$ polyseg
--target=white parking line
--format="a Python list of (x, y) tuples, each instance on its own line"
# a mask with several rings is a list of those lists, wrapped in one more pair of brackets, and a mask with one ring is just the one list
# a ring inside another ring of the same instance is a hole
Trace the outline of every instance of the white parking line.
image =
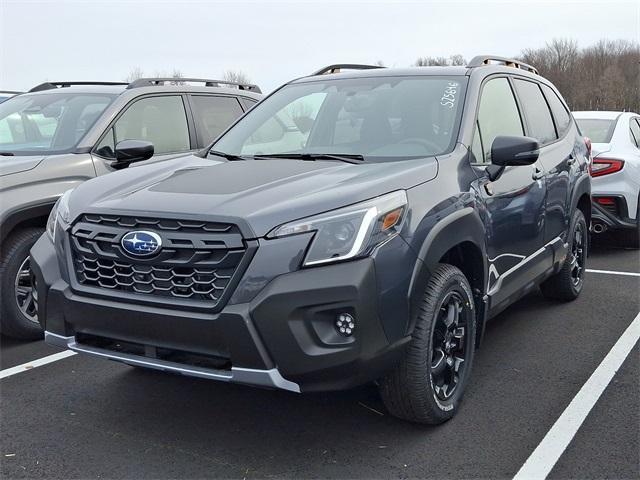
[(586, 269), (587, 274), (588, 273), (607, 274), (616, 275), (629, 276), (633, 276), (640, 277), (640, 273), (632, 272), (615, 271), (605, 270), (590, 269)]
[(77, 354), (70, 350), (60, 352), (26, 363), (0, 371), (0, 380), (10, 376), (42, 366)]
[(518, 480), (531, 479), (542, 479), (546, 478), (575, 435), (587, 416), (627, 357), (640, 338), (640, 313), (639, 313), (570, 403), (524, 464), (513, 478)]

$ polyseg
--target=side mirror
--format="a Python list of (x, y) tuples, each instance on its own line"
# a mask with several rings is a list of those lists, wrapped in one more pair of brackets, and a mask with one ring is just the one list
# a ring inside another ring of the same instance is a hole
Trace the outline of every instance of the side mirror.
[(492, 164), (487, 167), (486, 171), (491, 181), (495, 181), (504, 171), (507, 166), (522, 166), (531, 165), (537, 161), (539, 154), (539, 144), (537, 140), (533, 138), (524, 136), (497, 136), (494, 140), (491, 147), (491, 158)]
[(123, 140), (116, 145), (115, 152), (116, 160), (111, 165), (113, 168), (120, 169), (128, 167), (132, 163), (146, 160), (152, 157), (154, 153), (154, 147), (152, 143), (146, 141), (136, 140)]

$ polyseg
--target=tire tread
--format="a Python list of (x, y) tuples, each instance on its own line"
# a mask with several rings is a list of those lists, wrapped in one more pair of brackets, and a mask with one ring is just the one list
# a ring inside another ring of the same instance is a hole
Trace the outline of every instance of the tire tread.
[[(408, 346), (404, 358), (389, 375), (380, 382), (380, 392), (384, 403), (390, 413), (395, 416), (409, 421), (428, 424), (439, 424), (451, 418), (455, 412), (456, 408), (448, 412), (434, 408), (431, 387), (426, 379), (427, 371), (424, 359), (429, 357), (429, 352), (431, 341), (431, 330), (434, 313), (440, 299), (440, 293), (452, 277), (458, 277), (461, 282), (466, 282), (469, 292), (471, 291), (465, 276), (457, 267), (447, 264), (439, 264), (431, 276), (425, 289), (419, 309), (418, 318), (412, 336), (412, 340)], [(475, 335), (474, 327), (468, 333)]]
[(44, 233), (44, 228), (38, 227), (28, 227), (16, 231), (10, 234), (3, 244), (0, 253), (0, 332), (9, 337), (24, 340), (34, 340), (41, 339), (43, 335), (42, 329), (34, 324), (26, 324), (24, 318), (16, 318), (16, 315), (22, 315), (15, 304), (14, 293), (14, 280), (13, 275), (7, 275), (6, 272), (18, 267), (17, 263), (22, 259), (21, 251), (27, 246), (31, 246)]

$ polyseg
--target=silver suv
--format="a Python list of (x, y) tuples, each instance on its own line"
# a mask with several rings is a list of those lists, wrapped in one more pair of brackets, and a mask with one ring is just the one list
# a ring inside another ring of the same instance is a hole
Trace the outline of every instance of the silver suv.
[(37, 301), (30, 268), (29, 250), (44, 230), (48, 214), (56, 201), (65, 191), (88, 179), (127, 167), (132, 168), (177, 157), (205, 147), (246, 111), (261, 99), (260, 90), (256, 85), (231, 83), (217, 80), (189, 79), (145, 78), (129, 83), (95, 82), (48, 82), (0, 103), (0, 331), (5, 335), (25, 339), (41, 338), (43, 332), (37, 321)]

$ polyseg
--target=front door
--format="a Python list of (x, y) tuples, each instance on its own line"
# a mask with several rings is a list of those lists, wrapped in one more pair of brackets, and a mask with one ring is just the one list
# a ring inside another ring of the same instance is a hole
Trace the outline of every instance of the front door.
[(154, 156), (148, 160), (131, 165), (134, 167), (168, 159), (196, 150), (195, 133), (191, 136), (184, 101), (182, 95), (154, 95), (140, 98), (130, 105), (126, 109), (102, 138), (94, 150), (94, 162), (98, 175), (114, 171), (110, 165), (115, 158), (115, 145), (122, 140), (132, 139), (150, 141), (154, 146)]
[(523, 124), (509, 79), (504, 76), (487, 80), (482, 89), (472, 148), (474, 167), (478, 177), (475, 187), (483, 201), (484, 209), (482, 213), (487, 233), (487, 248), (489, 271), (487, 288), (493, 306), (507, 302), (524, 287), (539, 266), (538, 261), (539, 251), (544, 244), (544, 218), (546, 190), (543, 167), (538, 163), (527, 166), (509, 166), (497, 180), (490, 181), (485, 171), (486, 166), (491, 163), (491, 143), (499, 135), (524, 136)]

